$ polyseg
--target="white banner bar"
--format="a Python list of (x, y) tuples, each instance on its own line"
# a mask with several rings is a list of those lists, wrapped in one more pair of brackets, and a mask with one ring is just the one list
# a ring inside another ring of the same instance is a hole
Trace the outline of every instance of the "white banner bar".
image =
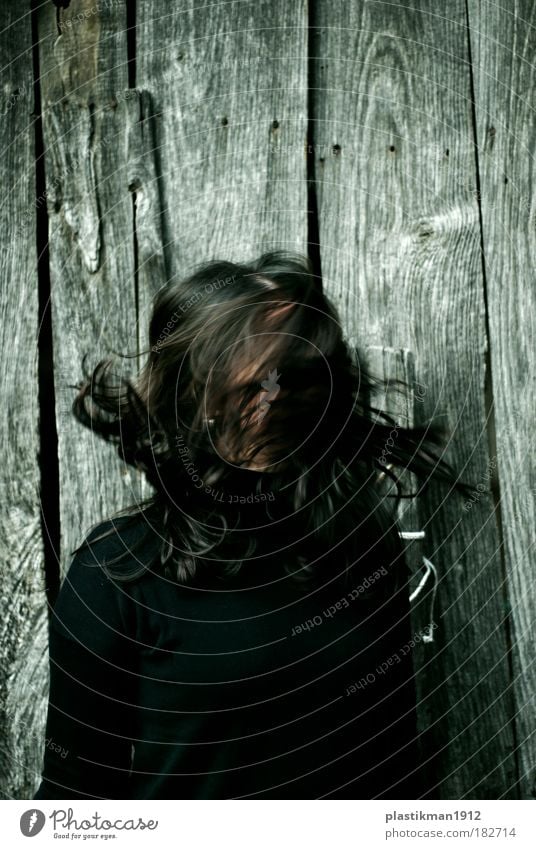
[(0, 804), (3, 846), (62, 846), (68, 842), (82, 845), (143, 846), (152, 847), (171, 846), (192, 849), (333, 849), (403, 846), (413, 849), (438, 846), (449, 847), (506, 846), (515, 849), (533, 849), (536, 845), (536, 801), (462, 801), (242, 800), (212, 800), (40, 801), (36, 807), (27, 801), (6, 800)]

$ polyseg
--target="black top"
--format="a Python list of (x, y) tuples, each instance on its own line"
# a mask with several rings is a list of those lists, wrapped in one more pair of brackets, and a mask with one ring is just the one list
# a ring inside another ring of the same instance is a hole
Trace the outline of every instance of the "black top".
[[(50, 690), (43, 777), (35, 799), (102, 798), (106, 799), (335, 798), (418, 798), (421, 792), (416, 769), (415, 699), (411, 655), (405, 648), (411, 637), (408, 613), (407, 586), (382, 605), (364, 598), (362, 587), (346, 592), (336, 583), (306, 593), (274, 561), (252, 561), (244, 572), (224, 585), (192, 587), (173, 583), (151, 568), (131, 583), (108, 578), (101, 561), (132, 546), (147, 529), (144, 518), (134, 520), (119, 519), (101, 524), (87, 538), (90, 542), (111, 526), (116, 529), (108, 539), (95, 541), (74, 556), (52, 614), (50, 638)], [(379, 570), (366, 576), (368, 583), (391, 580)], [(145, 545), (155, 554), (159, 543), (156, 533)]]

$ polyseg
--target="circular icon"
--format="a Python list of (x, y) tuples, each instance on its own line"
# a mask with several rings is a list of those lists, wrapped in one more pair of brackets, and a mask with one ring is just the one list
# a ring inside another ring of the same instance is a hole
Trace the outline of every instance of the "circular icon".
[(20, 828), (23, 835), (30, 837), (37, 835), (42, 829), (45, 823), (45, 815), (41, 810), (35, 809), (30, 809), (23, 813), (20, 819)]

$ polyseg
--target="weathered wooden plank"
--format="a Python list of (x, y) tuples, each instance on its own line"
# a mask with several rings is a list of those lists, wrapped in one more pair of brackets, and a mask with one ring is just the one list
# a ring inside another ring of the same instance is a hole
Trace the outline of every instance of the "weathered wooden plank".
[[(126, 100), (128, 129), (127, 152), (128, 186), (133, 195), (134, 209), (134, 240), (136, 248), (136, 280), (138, 327), (138, 369), (143, 365), (148, 349), (148, 331), (153, 297), (168, 281), (162, 236), (162, 213), (159, 180), (156, 165), (154, 110), (149, 92), (130, 89)], [(140, 498), (148, 498), (153, 490), (143, 476), (140, 482)]]
[[(428, 742), (428, 730), (434, 722), (429, 696), (436, 684), (435, 664), (437, 655), (440, 620), (437, 614), (437, 587), (433, 571), (426, 574), (424, 558), (430, 555), (426, 531), (424, 540), (404, 540), (406, 559), (410, 572), (409, 590), (411, 601), (411, 630), (415, 645), (412, 651), (413, 666), (415, 673), (417, 712), (417, 730), (420, 761), (424, 766), (424, 772), (430, 774)], [(396, 426), (410, 427), (421, 423), (419, 413), (422, 395), (422, 389), (415, 379), (415, 362), (412, 353), (406, 349), (396, 349), (377, 346), (367, 346), (364, 351), (364, 360), (368, 373), (387, 382), (384, 389), (373, 389), (370, 403), (375, 407), (390, 414), (396, 424), (389, 437), (396, 443), (397, 435)], [(421, 532), (419, 498), (401, 502), (399, 509), (399, 525), (402, 532)], [(404, 492), (416, 492), (418, 482), (412, 473), (398, 471)], [(408, 387), (403, 392), (397, 381), (403, 381)], [(389, 449), (386, 441), (386, 461)]]
[(127, 104), (128, 112), (128, 169), (129, 187), (134, 197), (135, 230), (137, 273), (137, 282), (139, 298), (139, 322), (140, 352), (148, 345), (147, 333), (152, 296), (168, 281), (162, 236), (162, 214), (160, 196), (160, 183), (156, 166), (156, 147), (154, 121), (154, 113), (151, 96), (148, 91), (130, 90)]
[(536, 480), (534, 464), (534, 402), (536, 386), (534, 343), (536, 336), (536, 288), (534, 280), (534, 259), (536, 255), (536, 220), (534, 144), (536, 131), (534, 118), (536, 81), (536, 7), (528, 0), (522, 0), (513, 7), (469, 0), (469, 32), (474, 64), (475, 98), (483, 235), (491, 346), (490, 351), (497, 444), (496, 455), (508, 590), (513, 624), (513, 660), (517, 734), (515, 739), (519, 750), (522, 798), (536, 798), (536, 644), (534, 637), (536, 622), (536, 560), (534, 552), (536, 503)]
[[(376, 408), (389, 414), (396, 422), (388, 438), (394, 443), (397, 438), (397, 427), (411, 427), (416, 423), (415, 412), (416, 405), (415, 398), (416, 394), (415, 365), (412, 352), (406, 349), (396, 349), (379, 346), (367, 346), (364, 351), (364, 364), (368, 373), (386, 382), (384, 386), (373, 387), (369, 403)], [(417, 499), (408, 499), (400, 500), (398, 512), (398, 519), (402, 532), (421, 531)], [(412, 570), (417, 570), (422, 562), (422, 546), (416, 543), (407, 546), (407, 556), (408, 564)], [(416, 492), (417, 484), (414, 475), (406, 471), (397, 470), (404, 494)], [(386, 441), (384, 448), (383, 462), (389, 466), (390, 446)], [(397, 491), (393, 487), (393, 494)]]
[(249, 0), (207, 6), (200, 0), (182, 0), (162, 8), (147, 0), (140, 0), (137, 12), (137, 86), (149, 90), (154, 101), (159, 168), (161, 173), (166, 253), (170, 276), (183, 277), (196, 263), (216, 257), (241, 261), (273, 248), (307, 251), (306, 180), (307, 85), (306, 0), (290, 4), (279, 0)]
[[(136, 354), (138, 349), (136, 301), (133, 196), (129, 188), (128, 150), (130, 114), (127, 74), (126, 15), (124, 4), (91, 4), (88, 0), (59, 11), (59, 23), (53, 6), (41, 7), (39, 19), (42, 76), (43, 124), (46, 156), (47, 200), (50, 222), (50, 269), (60, 474), (60, 504), (62, 568), (67, 569), (70, 551), (79, 543), (91, 524), (139, 498), (140, 477), (122, 464), (112, 446), (106, 446), (78, 424), (69, 412), (74, 395), (72, 387), (81, 377), (81, 357), (87, 352), (90, 366), (114, 350)], [(119, 361), (116, 372), (131, 373), (133, 360)]]
[(1, 449), (0, 490), (2, 501), (0, 524), (1, 567), (0, 666), (0, 797), (5, 798), (25, 798), (30, 794), (42, 756), (43, 742), (39, 735), (46, 707), (47, 670), (45, 662), (48, 620), (44, 584), (44, 558), (40, 523), (37, 342), (39, 322), (35, 225), (36, 221), (32, 61), (30, 20), (13, 4), (1, 4), (0, 9), (0, 62), (3, 78), (0, 100), (0, 163), (3, 189), (0, 204), (0, 267), (1, 271), (0, 302), (2, 339), (0, 429)]
[[(484, 396), (486, 334), (481, 266), (479, 217), (476, 198), (460, 186), (475, 182), (474, 147), (464, 1), (451, 2), (448, 15), (439, 15), (431, 0), (399, 4), (335, 2), (316, 6), (314, 52), (314, 145), (323, 269), (326, 286), (343, 313), (348, 334), (361, 343), (408, 348), (415, 353), (418, 383), (423, 387), (422, 417), (443, 416), (452, 430), (448, 459), (472, 481), (481, 482), (489, 463)], [(467, 511), (463, 499), (435, 485), (419, 505), (431, 560), (441, 569), (438, 609), (441, 624), (426, 704), (431, 719), (427, 734), (429, 796), (444, 798), (515, 797), (517, 773), (513, 747), (512, 707), (498, 532), (490, 496), (485, 495)]]

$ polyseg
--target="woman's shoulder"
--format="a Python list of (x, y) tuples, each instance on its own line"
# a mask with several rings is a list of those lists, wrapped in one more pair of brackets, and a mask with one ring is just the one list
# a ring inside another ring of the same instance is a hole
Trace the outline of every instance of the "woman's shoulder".
[(121, 564), (126, 576), (129, 567), (136, 565), (141, 568), (145, 563), (150, 564), (156, 553), (158, 546), (159, 534), (154, 522), (146, 511), (139, 511), (112, 517), (94, 524), (73, 553), (78, 562), (111, 567), (114, 563)]
[(74, 551), (53, 610), (51, 624), (55, 631), (67, 637), (75, 638), (80, 634), (102, 634), (112, 631), (127, 633), (134, 627), (135, 605), (132, 598), (132, 587), (137, 581), (150, 579), (151, 574), (150, 567), (157, 553), (157, 536), (141, 514), (109, 518), (95, 524), (85, 536), (82, 542)]

